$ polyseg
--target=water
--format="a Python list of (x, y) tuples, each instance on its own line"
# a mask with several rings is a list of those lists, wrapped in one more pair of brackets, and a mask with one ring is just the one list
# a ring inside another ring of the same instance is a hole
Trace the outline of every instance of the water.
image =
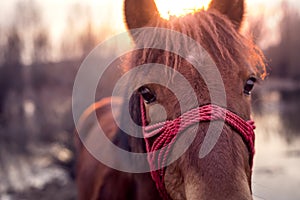
[(253, 191), (255, 199), (286, 200), (300, 200), (300, 115), (300, 89), (299, 91), (281, 92), (276, 91), (268, 92), (263, 92), (254, 102), (255, 107), (254, 112), (254, 117), (257, 126), (256, 133), (256, 147), (255, 164), (253, 178)]
[[(254, 107), (254, 118), (256, 122), (256, 153), (254, 163), (253, 186), (253, 191), (255, 200), (265, 199), (268, 200), (300, 200), (300, 119), (300, 90), (291, 90), (288, 92), (277, 92), (278, 85), (274, 87), (274, 82), (270, 82), (268, 86), (253, 97)], [(7, 153), (2, 144), (2, 150), (0, 154), (6, 154), (6, 163), (0, 163), (0, 200), (31, 199), (76, 199), (76, 190), (74, 182), (69, 178), (68, 173), (65, 169), (55, 163), (53, 159), (55, 155), (60, 160), (64, 160), (71, 156), (69, 151), (62, 146), (54, 145), (41, 147), (31, 150), (39, 156), (31, 157), (25, 155), (15, 156)], [(6, 170), (1, 170), (4, 164)], [(30, 104), (28, 108), (30, 114)], [(269, 87), (271, 84), (273, 89)]]

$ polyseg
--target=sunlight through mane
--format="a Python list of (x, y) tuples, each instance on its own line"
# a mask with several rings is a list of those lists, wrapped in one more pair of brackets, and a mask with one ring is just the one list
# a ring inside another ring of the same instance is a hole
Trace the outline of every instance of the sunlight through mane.
[(156, 3), (161, 16), (162, 17), (166, 19), (168, 19), (172, 16), (183, 16), (190, 13), (193, 13), (198, 10), (203, 9), (207, 9), (208, 6), (211, 0), (183, 0), (185, 1), (179, 0), (155, 0)]

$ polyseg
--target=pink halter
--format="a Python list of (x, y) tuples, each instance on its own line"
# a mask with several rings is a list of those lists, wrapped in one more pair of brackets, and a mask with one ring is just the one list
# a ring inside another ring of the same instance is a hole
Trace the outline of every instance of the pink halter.
[[(140, 102), (141, 109), (143, 132), (146, 145), (146, 149), (148, 153), (148, 160), (151, 172), (151, 175), (162, 198), (166, 200), (171, 199), (165, 188), (164, 182), (165, 168), (167, 160), (167, 157), (177, 138), (184, 130), (192, 125), (203, 122), (222, 120), (237, 132), (240, 134), (249, 151), (249, 162), (251, 169), (253, 165), (253, 159), (255, 150), (254, 145), (255, 136), (254, 131), (255, 128), (254, 121), (246, 121), (230, 111), (216, 105), (207, 105), (193, 109), (185, 113), (176, 119), (147, 126), (146, 121), (146, 115), (142, 96)], [(156, 137), (154, 141), (151, 146), (149, 139)], [(160, 150), (165, 147), (167, 149)], [(155, 153), (149, 153), (151, 152), (157, 152)]]

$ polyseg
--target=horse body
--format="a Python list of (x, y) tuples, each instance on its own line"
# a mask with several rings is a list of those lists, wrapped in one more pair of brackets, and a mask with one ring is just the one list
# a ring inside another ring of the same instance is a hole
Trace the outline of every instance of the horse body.
[[(259, 49), (249, 40), (243, 37), (239, 32), (244, 12), (244, 0), (213, 0), (208, 11), (202, 11), (183, 17), (173, 19), (169, 21), (161, 19), (154, 2), (150, 0), (125, 0), (125, 18), (129, 30), (137, 28), (150, 27), (165, 28), (179, 32), (192, 38), (200, 44), (209, 54), (217, 66), (225, 86), (227, 109), (236, 114), (245, 120), (250, 120), (251, 109), (249, 96), (244, 90), (252, 89), (251, 80), (264, 74), (264, 68), (263, 57)], [(169, 198), (174, 200), (181, 199), (252, 199), (251, 184), (252, 169), (249, 163), (249, 152), (242, 138), (232, 127), (225, 125), (219, 138), (212, 151), (203, 158), (199, 159), (199, 152), (209, 125), (217, 126), (217, 122), (202, 122), (197, 126), (188, 128), (184, 134), (188, 133), (193, 128), (197, 128), (197, 136), (184, 154), (174, 162), (165, 168), (164, 181), (164, 186)], [(132, 174), (118, 171), (105, 166), (92, 157), (84, 146), (77, 142), (79, 156), (78, 160), (77, 179), (80, 199), (161, 199), (150, 173)], [(202, 77), (188, 61), (173, 53), (155, 49), (144, 49), (131, 53), (124, 67), (127, 71), (134, 67), (149, 63), (167, 64), (184, 76), (193, 88), (200, 106), (211, 103), (209, 92), (205, 82)], [(181, 114), (181, 109), (177, 98), (171, 91), (164, 87), (154, 84), (150, 84), (145, 86), (143, 91), (137, 90), (132, 96), (130, 103), (130, 111), (133, 119), (137, 124), (141, 124), (141, 117), (140, 98), (144, 97), (145, 103), (144, 105), (148, 124), (155, 118), (156, 121), (164, 120), (161, 115), (150, 117), (150, 111), (154, 105), (161, 105), (165, 110), (166, 119), (171, 120), (178, 118)], [(108, 137), (117, 145), (121, 146), (126, 150), (134, 152), (146, 152), (145, 144), (143, 140), (130, 137), (125, 138), (123, 133), (114, 122), (114, 118), (109, 105), (110, 100), (104, 99), (99, 105), (94, 106), (100, 123)], [(176, 45), (176, 37), (153, 33), (152, 39), (147, 35), (131, 33), (135, 43), (142, 46), (146, 43), (160, 42), (186, 52), (193, 51), (193, 48), (181, 43)], [(188, 110), (195, 106), (191, 101), (183, 86), (179, 83), (171, 83), (177, 78), (160, 75), (164, 78), (170, 79), (170, 84), (175, 84), (182, 96), (186, 96), (183, 101)], [(92, 134), (92, 129), (88, 124), (88, 113), (86, 113), (81, 128), (86, 134)], [(122, 108), (122, 103), (119, 103), (121, 111), (128, 108)], [(144, 74), (151, 74), (151, 69)], [(170, 151), (171, 156), (177, 153)], [(101, 151), (101, 144), (98, 149)], [(132, 130), (137, 132), (142, 130)]]
[[(95, 158), (91, 154), (80, 141), (79, 137), (75, 136), (75, 142), (78, 153), (77, 164), (76, 169), (77, 173), (77, 177), (78, 199), (86, 200), (88, 199), (92, 200), (103, 199), (111, 200), (128, 199), (143, 199), (148, 200), (155, 199), (159, 199), (159, 195), (152, 180), (151, 179), (149, 174), (132, 174), (118, 171), (104, 165)], [(87, 134), (86, 137), (98, 133), (93, 132), (93, 126), (98, 126), (90, 119), (93, 111), (95, 111), (98, 117), (99, 123), (104, 129), (107, 137), (112, 141), (118, 137), (118, 127), (113, 117), (119, 117), (119, 113), (116, 113), (117, 116), (113, 116), (111, 108), (111, 104), (113, 101), (115, 105), (121, 107), (122, 103), (121, 99), (111, 98), (105, 98), (100, 101), (90, 106), (82, 116), (78, 127), (81, 134)], [(118, 145), (118, 141), (116, 140), (115, 144)], [(142, 184), (137, 184), (138, 181)], [(101, 152), (101, 145), (99, 149)]]

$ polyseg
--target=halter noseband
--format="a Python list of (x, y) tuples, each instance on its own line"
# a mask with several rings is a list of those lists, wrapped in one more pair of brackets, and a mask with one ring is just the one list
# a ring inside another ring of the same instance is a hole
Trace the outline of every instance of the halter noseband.
[[(151, 175), (162, 198), (166, 200), (171, 199), (166, 190), (164, 182), (165, 168), (167, 161), (167, 157), (170, 152), (173, 145), (180, 134), (189, 127), (197, 123), (222, 120), (233, 129), (241, 136), (249, 151), (249, 162), (251, 169), (253, 165), (253, 159), (255, 150), (254, 145), (255, 136), (254, 131), (255, 128), (254, 121), (246, 121), (232, 112), (216, 105), (209, 105), (198, 107), (187, 112), (175, 119), (147, 126), (146, 121), (146, 114), (143, 99), (141, 96), (140, 101), (141, 111), (143, 131), (144, 138), (148, 155), (148, 160), (151, 172)], [(154, 138), (155, 136), (154, 142), (150, 143), (150, 139)]]

